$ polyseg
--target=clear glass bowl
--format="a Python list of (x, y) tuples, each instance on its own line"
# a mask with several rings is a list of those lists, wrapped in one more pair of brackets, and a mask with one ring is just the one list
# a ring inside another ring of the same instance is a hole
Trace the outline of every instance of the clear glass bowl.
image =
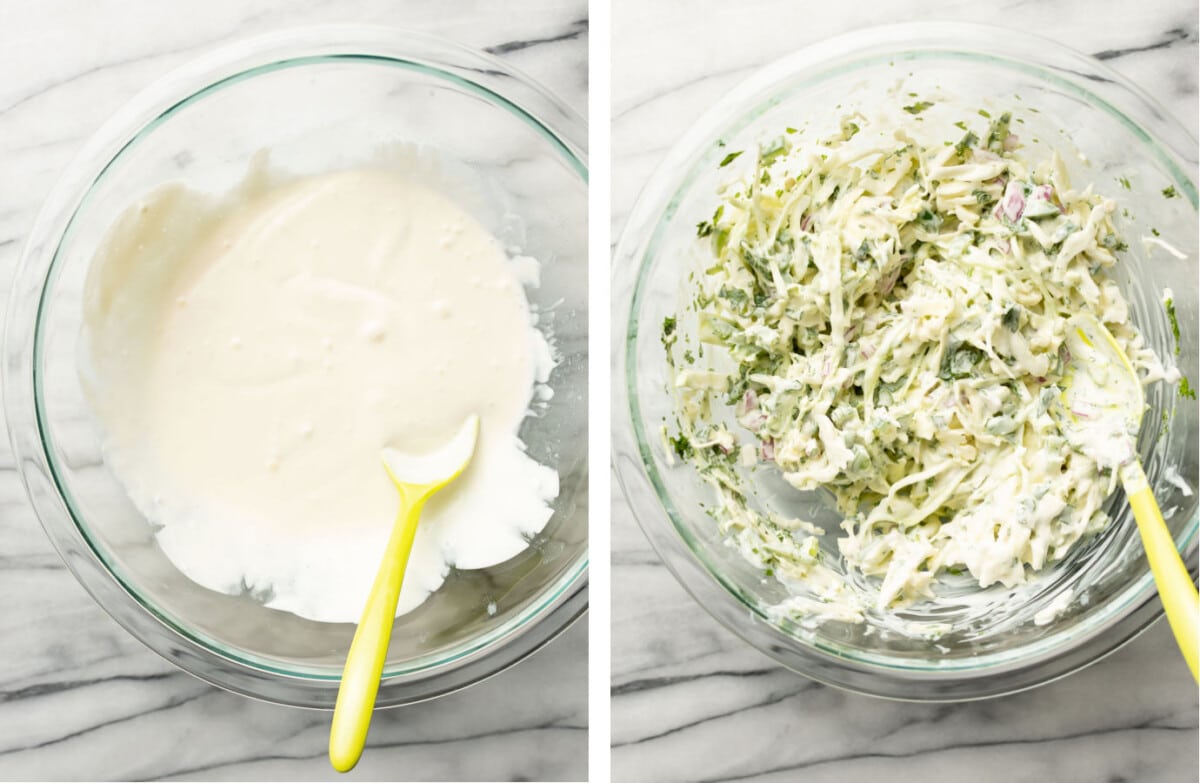
[(586, 331), (587, 187), (586, 128), (580, 117), (527, 78), (494, 58), (427, 36), (374, 28), (329, 27), (299, 30), (238, 43), (174, 71), (134, 99), (94, 136), (64, 174), (36, 221), (17, 273), (6, 324), (5, 405), (11, 440), (28, 493), (47, 533), (83, 586), (125, 628), (166, 659), (215, 685), (278, 703), (332, 708), (354, 625), (317, 623), (264, 607), (251, 598), (221, 595), (190, 582), (162, 553), (146, 520), (138, 513), (102, 460), (98, 435), (81, 392), (76, 361), (83, 281), (95, 249), (117, 216), (141, 195), (170, 180), (220, 194), (239, 181), (256, 151), (268, 147), (271, 167), (300, 175), (359, 165), (398, 142), (433, 147), (438, 157), (466, 170), (491, 191), (468, 208), (504, 242), (543, 262), (541, 287), (530, 291), (531, 303), (551, 325), (562, 360), (549, 380), (556, 393), (543, 414), (525, 419), (520, 435), (535, 458), (558, 469), (562, 483), (553, 518), (524, 554), (490, 570), (455, 572), (427, 604), (397, 620), (377, 702), (385, 707), (439, 696), (485, 678), (536, 650), (585, 612), (587, 601)]
[[(1131, 513), (1118, 490), (1107, 507), (1115, 522), (1023, 590), (992, 590), (980, 601), (962, 597), (939, 617), (956, 628), (935, 642), (895, 632), (883, 625), (826, 623), (815, 628), (773, 618), (768, 610), (788, 593), (728, 546), (698, 504), (711, 501), (711, 491), (688, 465), (668, 464), (658, 428), (671, 420), (674, 404), (660, 338), (664, 317), (679, 315), (678, 331), (686, 335), (696, 324), (681, 313), (696, 260), (696, 225), (714, 213), (717, 187), (730, 175), (717, 165), (727, 153), (769, 140), (790, 126), (818, 134), (836, 129), (843, 113), (897, 101), (911, 103), (910, 92), (935, 103), (920, 119), (929, 125), (975, 118), (977, 109), (1011, 110), (1025, 122), (1012, 125), (1033, 158), (1074, 145), (1083, 157), (1066, 156), (1075, 184), (1091, 183), (1129, 209), (1116, 222), (1129, 243), (1117, 278), (1131, 301), (1132, 317), (1162, 356), (1173, 354), (1175, 344), (1160, 298), (1163, 287), (1174, 289), (1183, 352), (1174, 358), (1184, 375), (1197, 382), (1197, 231), (1196, 142), (1149, 97), (1100, 63), (1048, 41), (975, 25), (923, 24), (872, 29), (820, 43), (761, 71), (721, 100), (676, 145), (643, 189), (615, 252), (614, 321), (615, 468), (625, 494), (645, 534), (684, 587), (722, 624), (783, 665), (825, 683), (879, 696), (919, 700), (952, 700), (988, 697), (1032, 687), (1084, 666), (1123, 644), (1162, 614)], [(1177, 396), (1174, 386), (1152, 387), (1139, 448), (1153, 488), (1180, 549), (1194, 560), (1197, 540), (1197, 401)], [(758, 502), (786, 514), (815, 520), (831, 531), (821, 542), (827, 561), (840, 562), (836, 544), (839, 519), (825, 493), (796, 493), (771, 470), (757, 470), (750, 477)], [(1137, 241), (1153, 227), (1188, 255), (1181, 261)], [(1074, 600), (1051, 621), (1039, 626), (1033, 616), (1070, 588)], [(935, 614), (915, 609), (911, 617), (928, 622)], [(1167, 186), (1174, 186), (1178, 198), (1163, 197)]]

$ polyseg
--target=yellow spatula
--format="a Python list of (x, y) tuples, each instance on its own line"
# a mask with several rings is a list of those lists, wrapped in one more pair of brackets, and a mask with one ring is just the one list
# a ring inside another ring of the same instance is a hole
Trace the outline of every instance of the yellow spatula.
[(1198, 647), (1200, 643), (1200, 597), (1181, 558), (1149, 486), (1134, 446), (1145, 407), (1142, 386), (1128, 359), (1108, 330), (1091, 315), (1077, 315), (1069, 321), (1065, 344), (1070, 353), (1061, 404), (1053, 409), (1071, 446), (1099, 463), (1116, 469), (1130, 503), (1170, 626), (1191, 672), (1199, 682)]
[(381, 564), (349, 651), (335, 707), (330, 734), (329, 755), (332, 766), (339, 772), (347, 772), (356, 765), (364, 747), (390, 639), (398, 599), (422, 508), (430, 497), (461, 474), (473, 456), (479, 427), (478, 416), (471, 415), (452, 439), (432, 453), (416, 456), (385, 448), (383, 455), (384, 466), (399, 492), (400, 509)]

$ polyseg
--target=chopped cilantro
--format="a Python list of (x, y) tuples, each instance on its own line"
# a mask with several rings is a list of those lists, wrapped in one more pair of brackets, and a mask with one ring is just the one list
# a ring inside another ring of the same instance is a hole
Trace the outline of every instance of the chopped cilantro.
[(760, 159), (763, 164), (769, 164), (782, 154), (787, 151), (787, 142), (783, 136), (779, 136), (766, 145), (760, 148)]
[(912, 104), (902, 107), (904, 112), (914, 115), (918, 115), (934, 105), (933, 103), (925, 101), (918, 101)]
[(726, 155), (719, 164), (719, 168), (722, 168), (728, 165), (738, 158), (742, 153), (742, 151), (735, 151), (737, 152), (732, 152)]
[(1115, 252), (1123, 252), (1128, 250), (1128, 245), (1114, 233), (1110, 233), (1105, 235), (1101, 242), (1104, 247)]
[(1173, 300), (1171, 297), (1164, 300), (1164, 307), (1171, 326), (1172, 333), (1175, 341), (1175, 355), (1180, 354), (1180, 328)]
[(1016, 332), (1019, 328), (1021, 316), (1021, 307), (1018, 305), (1013, 305), (1007, 309), (1002, 319), (1002, 324), (1011, 332)]
[(943, 217), (939, 214), (926, 207), (917, 215), (916, 220), (922, 227), (929, 231), (938, 231), (942, 227), (943, 221)]
[(693, 453), (693, 448), (689, 439), (681, 432), (678, 436), (668, 439), (673, 451), (683, 460), (689, 459)]
[(955, 145), (955, 151), (961, 156), (968, 149), (977, 144), (979, 140), (975, 133), (968, 131)]
[(1166, 198), (1175, 198), (1179, 196), (1174, 186), (1168, 186), (1162, 190), (1162, 195)]
[(991, 123), (985, 145), (990, 150), (998, 154), (1004, 151), (1004, 144), (1010, 134), (1009, 126), (1011, 121), (1011, 114), (1006, 112)]
[(1189, 399), (1196, 400), (1197, 396), (1196, 392), (1191, 386), (1186, 376), (1181, 376), (1178, 388), (1178, 392), (1180, 396)]
[(661, 340), (664, 347), (668, 352), (676, 339), (676, 317), (669, 316), (664, 318), (662, 327)]
[(697, 224), (697, 237), (703, 237), (710, 236), (717, 227), (719, 221), (723, 214), (724, 205), (719, 205), (715, 211), (710, 221), (702, 221)]
[(1118, 183), (1126, 190), (1131, 190), (1131, 184), (1127, 177), (1123, 176), (1117, 178)]

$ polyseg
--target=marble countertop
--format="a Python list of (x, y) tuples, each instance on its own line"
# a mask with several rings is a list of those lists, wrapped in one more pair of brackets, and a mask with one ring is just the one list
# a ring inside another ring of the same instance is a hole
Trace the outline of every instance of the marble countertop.
[[(259, 703), (218, 690), (178, 670), (138, 643), (94, 604), (54, 553), (28, 504), (4, 436), (0, 441), (0, 661), (0, 779), (331, 779), (326, 756), (328, 714)], [(0, 0), (0, 301), (5, 301), (23, 241), (44, 196), (86, 137), (131, 96), (167, 70), (234, 38), (305, 24), (370, 23), (424, 30), (489, 50), (534, 76), (583, 114), (587, 112), (587, 6), (585, 1), (528, 0), (516, 14), (508, 6), (473, 0), (448, 6), (436, 0), (359, 0), (353, 3), (250, 0), (160, 3), (149, 0), (59, 0), (48, 4)], [(532, 658), (479, 686), (429, 703), (377, 713), (364, 759), (347, 779), (432, 780), (583, 779), (587, 773), (587, 623), (581, 621)]]
[[(692, 601), (660, 562), (636, 524), (613, 479), (612, 733), (614, 781), (915, 781), (963, 779), (974, 781), (1193, 781), (1197, 779), (1197, 691), (1162, 622), (1104, 661), (1058, 682), (1016, 696), (968, 704), (914, 706), (842, 693), (785, 671), (723, 629)], [(955, 0), (908, 0), (821, 4), (775, 0), (738, 3), (685, 0), (617, 0), (612, 16), (613, 236), (618, 237), (629, 208), (653, 168), (685, 128), (714, 101), (757, 68), (808, 43), (871, 23), (927, 18), (990, 23), (1034, 31), (1099, 57), (1155, 95), (1195, 136), (1197, 123), (1197, 8), (1190, 0), (1121, 3), (1114, 0), (966, 3)], [(629, 293), (613, 290), (614, 302)]]

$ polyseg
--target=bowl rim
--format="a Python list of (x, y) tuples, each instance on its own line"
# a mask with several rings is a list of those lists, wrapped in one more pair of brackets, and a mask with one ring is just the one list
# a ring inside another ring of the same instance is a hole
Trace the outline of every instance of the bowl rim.
[[(586, 125), (580, 115), (523, 72), (488, 54), (424, 33), (376, 26), (326, 25), (295, 28), (229, 42), (179, 67), (141, 90), (94, 133), (64, 170), (38, 214), (17, 267), (6, 318), (4, 403), (11, 443), (21, 478), (40, 523), (70, 570), (101, 607), (138, 640), (184, 670), (222, 688), (271, 701), (311, 707), (331, 707), (341, 676), (340, 667), (272, 663), (267, 657), (228, 648), (158, 608), (125, 580), (91, 536), (60, 476), (57, 458), (48, 443), (40, 373), (43, 312), (61, 249), (94, 190), (123, 154), (175, 113), (221, 88), (283, 69), (339, 62), (393, 67), (434, 77), (518, 118), (539, 135), (586, 185), (588, 178)], [(501, 626), (447, 648), (385, 669), (377, 702), (381, 706), (415, 702), (463, 688), (511, 666), (553, 639), (586, 611), (589, 555), (586, 546), (556, 580)]]
[[(642, 421), (636, 390), (637, 314), (650, 264), (656, 253), (661, 229), (693, 182), (702, 153), (739, 131), (790, 92), (846, 72), (884, 64), (911, 64), (924, 58), (965, 58), (1015, 69), (1101, 107), (1149, 146), (1195, 209), (1198, 198), (1193, 164), (1180, 147), (1194, 155), (1196, 142), (1153, 98), (1096, 59), (1037, 36), (985, 25), (937, 22), (865, 28), (819, 42), (764, 67), (726, 93), (688, 129), (652, 173), (635, 202), (614, 252), (613, 291), (630, 291), (628, 306), (615, 311), (613, 326), (613, 404), (620, 413), (620, 425), (614, 428), (614, 469), (634, 517), (675, 578), (715, 619), (756, 648), (793, 670), (832, 685), (883, 697), (929, 700), (982, 698), (1032, 687), (1076, 670), (1117, 648), (1161, 616), (1150, 572), (1109, 601), (1120, 605), (1115, 624), (1110, 616), (1092, 620), (1075, 638), (1049, 645), (1030, 660), (1024, 657), (1001, 661), (1002, 653), (988, 653), (963, 666), (905, 666), (886, 656), (849, 653), (836, 643), (815, 643), (787, 631), (796, 624), (774, 619), (707, 563), (687, 534), (660, 477)], [(943, 686), (937, 693), (869, 680), (865, 675), (901, 675), (926, 687), (934, 681)], [(1180, 535), (1183, 551), (1195, 543), (1198, 523), (1195, 513)], [(1112, 86), (1112, 95), (1100, 97), (1084, 83), (1091, 78)], [(1009, 673), (1018, 681), (998, 687), (981, 681), (999, 673)], [(1089, 658), (1071, 654), (1098, 641), (1105, 647)], [(781, 638), (801, 646), (807, 655), (780, 648)], [(1068, 664), (1036, 673), (1033, 669), (1057, 662)], [(720, 606), (732, 600), (740, 611)], [(838, 666), (854, 670), (844, 677)], [(1113, 626), (1126, 624), (1119, 635)], [(1140, 122), (1129, 115), (1150, 118)]]

